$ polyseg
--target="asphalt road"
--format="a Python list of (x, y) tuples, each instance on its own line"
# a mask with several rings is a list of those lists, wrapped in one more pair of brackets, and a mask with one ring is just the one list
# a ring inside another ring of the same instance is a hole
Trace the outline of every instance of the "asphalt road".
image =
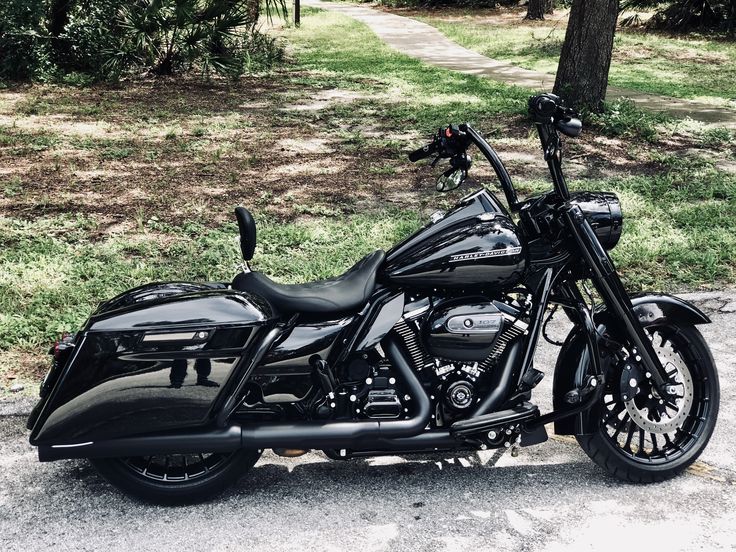
[[(420, 551), (445, 550), (533, 551), (608, 550), (733, 550), (736, 546), (736, 403), (736, 352), (736, 294), (699, 295), (697, 302), (712, 314), (715, 323), (701, 328), (711, 344), (719, 369), (722, 389), (721, 414), (714, 438), (696, 466), (683, 475), (662, 484), (643, 486), (623, 484), (607, 476), (584, 455), (572, 438), (554, 437), (541, 446), (523, 449), (517, 458), (504, 454), (494, 465), (493, 451), (457, 457), (388, 458), (334, 462), (315, 452), (290, 461), (268, 453), (238, 485), (216, 501), (199, 506), (166, 508), (141, 504), (116, 492), (82, 460), (39, 464), (28, 442), (23, 417), (12, 413), (26, 410), (27, 401), (0, 402), (0, 551), (69, 550), (139, 551), (148, 550), (302, 550)], [(540, 406), (549, 406), (550, 373), (537, 393)], [(546, 346), (537, 358), (537, 368), (549, 366), (556, 350)]]

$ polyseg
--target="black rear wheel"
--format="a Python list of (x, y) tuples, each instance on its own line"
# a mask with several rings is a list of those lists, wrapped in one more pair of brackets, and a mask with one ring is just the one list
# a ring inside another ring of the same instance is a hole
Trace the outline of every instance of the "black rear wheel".
[(660, 396), (651, 381), (651, 376), (641, 365), (635, 351), (621, 350), (618, 357), (607, 375), (607, 383), (601, 406), (598, 430), (594, 434), (577, 436), (577, 439), (584, 451), (599, 465), (618, 478), (633, 482), (652, 482), (665, 480), (681, 472), (696, 460), (707, 444), (715, 427), (719, 404), (719, 384), (715, 364), (704, 338), (694, 326), (669, 322), (646, 328), (654, 348), (667, 373), (670, 396)]
[(262, 451), (244, 449), (230, 453), (207, 453), (147, 456), (143, 457), (92, 459), (91, 463), (105, 479), (125, 493), (146, 501), (161, 504), (181, 504), (202, 502), (220, 493), (233, 484), (249, 469), (255, 465)]

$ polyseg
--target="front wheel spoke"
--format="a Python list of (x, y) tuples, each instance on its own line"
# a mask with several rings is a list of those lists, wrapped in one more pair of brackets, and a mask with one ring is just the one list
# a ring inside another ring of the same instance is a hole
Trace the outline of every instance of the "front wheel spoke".
[(696, 436), (695, 434), (681, 427), (676, 430), (690, 437), (695, 438)]
[(664, 434), (665, 444), (666, 442), (667, 446), (675, 449), (679, 451), (682, 451), (682, 447), (678, 444), (672, 440), (668, 434)]
[[(674, 402), (670, 400), (666, 399), (664, 399), (665, 403), (663, 403), (667, 406), (676, 410), (680, 410), (679, 409), (678, 405)], [(673, 399), (678, 400), (676, 399), (681, 399), (684, 397), (676, 397)]]
[(645, 436), (645, 432), (643, 428), (639, 428), (639, 438), (638, 442), (639, 448), (637, 455), (644, 455)]
[[(614, 420), (615, 420), (617, 416), (625, 409), (624, 405), (619, 403), (614, 409), (608, 411), (607, 415), (603, 419), (603, 423), (606, 425), (611, 425), (611, 427), (616, 427), (608, 422)], [(613, 422), (615, 425), (615, 421)]]
[(652, 433), (650, 433), (650, 440), (651, 438), (653, 452), (659, 452), (659, 449), (656, 437), (656, 434)]
[(627, 450), (633, 454), (633, 450), (631, 448), (631, 444), (637, 426), (636, 426), (633, 421), (629, 422), (627, 439), (626, 440), (623, 449)]
[(614, 441), (617, 441), (619, 435), (626, 424), (630, 419), (630, 417), (628, 413), (626, 413), (623, 418), (619, 421), (619, 423), (615, 429), (615, 432), (612, 437)]

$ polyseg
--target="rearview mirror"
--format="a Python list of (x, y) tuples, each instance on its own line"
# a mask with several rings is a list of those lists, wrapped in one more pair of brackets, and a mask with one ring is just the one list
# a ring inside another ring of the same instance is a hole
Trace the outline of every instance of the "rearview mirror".
[(436, 190), (440, 192), (447, 192), (458, 188), (464, 181), (467, 175), (467, 172), (461, 169), (455, 169), (444, 173), (437, 179)]

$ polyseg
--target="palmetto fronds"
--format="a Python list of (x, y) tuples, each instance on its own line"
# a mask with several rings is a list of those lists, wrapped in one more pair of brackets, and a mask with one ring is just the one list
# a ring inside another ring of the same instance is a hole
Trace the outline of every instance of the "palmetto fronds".
[[(245, 59), (244, 46), (255, 29), (260, 10), (259, 0), (137, 0), (121, 3), (113, 30), (119, 37), (115, 48), (107, 52), (106, 72), (119, 74), (127, 68), (136, 67), (148, 68), (156, 74), (167, 75), (191, 69), (196, 66), (206, 73), (212, 71), (228, 75), (237, 75), (242, 73)], [(270, 7), (284, 13), (287, 9), (283, 0), (269, 0)]]

